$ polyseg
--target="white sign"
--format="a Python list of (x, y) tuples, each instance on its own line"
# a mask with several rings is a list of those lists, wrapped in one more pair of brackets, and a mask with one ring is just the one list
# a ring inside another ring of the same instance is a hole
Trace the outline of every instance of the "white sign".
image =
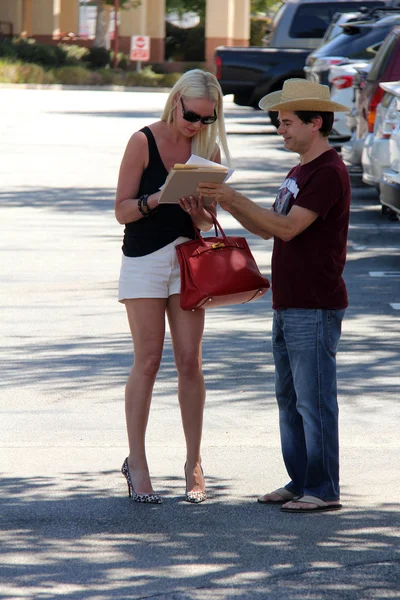
[(131, 36), (131, 46), (130, 59), (134, 61), (149, 61), (150, 57), (150, 37), (148, 36), (134, 35), (136, 36)]

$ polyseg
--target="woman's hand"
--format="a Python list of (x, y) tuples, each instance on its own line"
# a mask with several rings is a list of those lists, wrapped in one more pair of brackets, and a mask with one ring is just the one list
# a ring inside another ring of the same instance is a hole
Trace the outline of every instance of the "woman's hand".
[(189, 214), (192, 219), (195, 226), (204, 231), (208, 231), (213, 224), (212, 218), (208, 211), (216, 213), (216, 207), (215, 203), (208, 205), (206, 210), (203, 203), (203, 199), (200, 195), (197, 200), (192, 196), (184, 197), (178, 200), (178, 204), (183, 210)]
[[(190, 213), (192, 218), (196, 216), (196, 213), (198, 217), (198, 211), (199, 207), (198, 203), (194, 197), (192, 196), (188, 196), (190, 197), (182, 197), (182, 198), (178, 200), (178, 204), (185, 212)], [(194, 211), (192, 216), (192, 211)]]

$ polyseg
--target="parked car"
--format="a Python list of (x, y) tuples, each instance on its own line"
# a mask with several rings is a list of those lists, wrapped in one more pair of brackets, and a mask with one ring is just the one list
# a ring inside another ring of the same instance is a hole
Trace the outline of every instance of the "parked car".
[(266, 30), (262, 43), (264, 47), (314, 49), (318, 47), (335, 13), (340, 12), (344, 13), (358, 11), (360, 7), (384, 7), (393, 3), (389, 0), (285, 0), (275, 16), (270, 29)]
[[(269, 47), (238, 47), (218, 46), (214, 52), (215, 71), (224, 95), (232, 94), (235, 104), (257, 108), (259, 101), (266, 94), (281, 89), (285, 80), (289, 78), (304, 77), (304, 68), (306, 59), (311, 49), (316, 47), (322, 38), (332, 16), (340, 5), (341, 10), (354, 11), (354, 7), (367, 4), (381, 4), (383, 0), (373, 0), (369, 2), (364, 0), (311, 0), (287, 0), (275, 17), (268, 41)], [(312, 18), (317, 15), (322, 19), (325, 10), (327, 15), (322, 29), (311, 29)], [(277, 125), (277, 112), (270, 111), (269, 115), (272, 123)]]
[(355, 71), (353, 78), (352, 84), (353, 98), (352, 108), (350, 112), (346, 114), (346, 124), (348, 128), (352, 133), (356, 130), (357, 122), (356, 118), (358, 102), (359, 95), (363, 86), (365, 85), (365, 81), (371, 67), (372, 61), (367, 61), (358, 66), (360, 63), (356, 63), (352, 65)]
[(397, 97), (391, 93), (391, 89), (399, 86), (398, 82), (391, 82), (380, 84), (384, 92), (382, 100), (377, 106), (375, 123), (373, 132), (367, 134), (364, 143), (362, 154), (362, 167), (363, 171), (362, 178), (363, 182), (374, 187), (379, 191), (379, 184), (384, 169), (390, 167), (389, 150), (389, 140), (392, 132), (396, 126), (399, 116), (397, 109)]
[(384, 169), (382, 177), (380, 181), (380, 200), (382, 207), (388, 209), (395, 214), (398, 220), (400, 213), (400, 81), (397, 81), (398, 85), (391, 88), (391, 91), (396, 97), (398, 116), (396, 125), (391, 134), (389, 142), (389, 156), (390, 166), (386, 169)]
[(329, 85), (329, 71), (332, 66), (342, 64), (373, 59), (378, 48), (394, 26), (400, 24), (400, 9), (379, 9), (371, 10), (358, 21), (346, 23), (343, 27), (343, 32), (332, 39), (327, 43), (310, 53), (306, 60), (305, 69), (306, 78), (315, 82)]
[[(300, 78), (304, 76), (303, 69), (308, 50), (300, 49), (287, 49), (252, 47), (238, 47), (218, 46), (214, 53), (215, 71), (224, 95), (233, 94), (233, 101), (238, 105), (258, 108), (259, 100), (265, 95), (282, 87), (285, 80), (291, 78)], [(276, 113), (270, 112), (271, 122), (276, 125)]]
[(358, 101), (359, 107), (359, 117), (357, 121), (357, 133), (358, 137), (362, 137), (368, 132), (372, 132), (374, 125), (377, 105), (382, 99), (384, 91), (379, 84), (382, 82), (388, 82), (395, 81), (400, 79), (400, 27), (394, 27), (381, 46), (374, 59), (368, 74), (365, 80), (365, 84), (361, 89)]
[(342, 145), (341, 150), (341, 154), (348, 167), (350, 174), (354, 176), (356, 181), (361, 181), (362, 171), (361, 159), (364, 142), (364, 138), (357, 138), (358, 100), (362, 89), (365, 85), (365, 81), (368, 75), (372, 63), (368, 63), (362, 67), (354, 66), (356, 72), (353, 78), (353, 105), (351, 110), (345, 117), (347, 127), (351, 132), (351, 136), (349, 141)]
[(319, 47), (327, 43), (339, 34), (343, 32), (343, 25), (346, 23), (359, 20), (361, 15), (365, 11), (367, 10), (366, 7), (360, 7), (360, 12), (338, 12), (334, 14), (332, 20), (327, 29), (318, 47)]
[[(358, 74), (357, 68), (361, 68), (365, 69), (369, 66), (369, 62), (356, 63), (332, 66), (329, 73), (329, 83), (331, 87), (331, 99), (334, 101), (349, 107), (349, 111), (352, 111), (354, 107), (355, 92), (353, 86), (354, 77)], [(348, 119), (346, 113), (340, 112), (335, 114), (333, 129), (330, 138), (335, 141), (347, 141), (351, 138), (352, 131), (348, 124)]]
[[(400, 27), (394, 27), (385, 39), (375, 57), (367, 76), (360, 89), (357, 103), (356, 118), (356, 128), (349, 143), (343, 145), (341, 153), (343, 158), (350, 166), (349, 170), (354, 177), (362, 179), (362, 166), (361, 162), (362, 154), (362, 150), (367, 133), (372, 133), (375, 122), (377, 106), (382, 99), (384, 91), (379, 85), (382, 82), (388, 82), (395, 81), (400, 79)], [(360, 153), (354, 151), (354, 148), (361, 149)]]

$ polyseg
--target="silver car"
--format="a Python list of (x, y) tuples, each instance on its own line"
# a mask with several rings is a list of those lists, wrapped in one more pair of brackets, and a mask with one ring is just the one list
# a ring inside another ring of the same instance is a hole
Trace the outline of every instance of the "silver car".
[(380, 200), (382, 207), (388, 209), (393, 216), (398, 219), (400, 214), (400, 81), (398, 81), (397, 86), (393, 86), (391, 91), (396, 96), (396, 100), (398, 115), (396, 126), (391, 134), (389, 142), (389, 154), (390, 166), (384, 170), (380, 183)]
[(389, 141), (391, 134), (395, 128), (398, 120), (399, 114), (397, 110), (397, 100), (396, 96), (392, 94), (390, 90), (398, 85), (398, 83), (392, 82), (379, 84), (386, 91), (381, 102), (377, 107), (376, 118), (373, 133), (367, 133), (364, 143), (362, 154), (362, 166), (363, 170), (362, 179), (364, 183), (376, 187), (379, 191), (379, 182), (382, 176), (384, 169), (390, 167)]
[(353, 105), (350, 111), (346, 116), (346, 124), (351, 132), (351, 137), (349, 141), (341, 146), (341, 155), (348, 167), (349, 173), (354, 176), (356, 182), (362, 175), (362, 170), (361, 159), (365, 137), (360, 138), (357, 134), (357, 120), (359, 108), (358, 103), (360, 92), (371, 67), (371, 63), (367, 63), (365, 66), (354, 68), (357, 72), (353, 77), (353, 81), (352, 85), (354, 94)]

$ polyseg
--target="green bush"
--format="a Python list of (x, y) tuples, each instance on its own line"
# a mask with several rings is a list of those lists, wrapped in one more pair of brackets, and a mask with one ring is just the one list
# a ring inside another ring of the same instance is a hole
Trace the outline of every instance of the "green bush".
[(147, 67), (140, 72), (132, 71), (126, 73), (125, 81), (125, 85), (130, 86), (135, 86), (158, 87), (159, 83), (163, 76), (156, 74)]
[(51, 45), (37, 44), (35, 40), (30, 38), (26, 39), (22, 38), (14, 38), (12, 41), (18, 59), (24, 62), (35, 63), (50, 68), (64, 65), (66, 61), (66, 54), (60, 47)]
[[(75, 45), (61, 44), (54, 46), (47, 46), (38, 44), (32, 39), (16, 38), (0, 42), (0, 83), (26, 83), (49, 84), (54, 83), (66, 85), (93, 85), (97, 86), (106, 85), (155, 87), (172, 87), (181, 76), (181, 72), (170, 72), (160, 64), (153, 67), (147, 66), (139, 72), (133, 70), (134, 66), (127, 55), (119, 52), (118, 57), (119, 64), (129, 69), (122, 68), (114, 69), (109, 67), (110, 53), (103, 48), (95, 48), (89, 49)], [(182, 71), (201, 66), (198, 63), (186, 63)], [(96, 64), (104, 64), (99, 68), (92, 68)]]
[(0, 40), (0, 58), (18, 59), (17, 58), (17, 52), (13, 45), (11, 41), (7, 39), (2, 39), (4, 40)]
[(154, 73), (161, 74), (163, 75), (169, 73), (170, 71), (165, 63), (153, 63), (151, 67)]
[(121, 71), (110, 69), (102, 68), (104, 69), (99, 69), (94, 72), (99, 76), (101, 81), (101, 85), (118, 85), (122, 86), (125, 85), (125, 73)]
[(252, 17), (250, 25), (250, 46), (262, 46), (262, 38), (264, 37), (266, 29), (271, 26), (271, 19), (266, 17)]
[(36, 54), (35, 40), (31, 39), (13, 38), (11, 42), (13, 46), (16, 53), (17, 59), (18, 59), (24, 62), (35, 62), (35, 52)]
[(82, 65), (82, 62), (89, 53), (89, 49), (88, 48), (75, 45), (64, 44), (60, 43), (58, 46), (65, 54), (66, 58), (65, 60), (65, 64), (71, 66), (77, 66)]
[(90, 85), (93, 86), (99, 86), (104, 85), (104, 82), (102, 76), (100, 72), (95, 70), (92, 70), (88, 73), (90, 73)]
[(39, 65), (17, 61), (11, 62), (7, 60), (0, 60), (0, 83), (19, 83), (23, 84), (26, 83), (43, 84), (54, 83), (54, 79), (52, 73), (47, 71)]
[[(132, 66), (132, 62), (130, 60), (129, 56), (121, 52), (120, 51), (117, 55), (117, 67), (118, 69), (127, 70)], [(114, 67), (114, 58), (115, 54), (113, 50), (110, 53), (110, 65)]]
[(84, 67), (78, 66), (66, 66), (54, 69), (53, 74), (55, 82), (60, 84), (69, 85), (89, 85), (92, 83), (91, 78), (91, 72)]
[(181, 73), (168, 73), (164, 75), (163, 75), (161, 80), (159, 82), (160, 87), (165, 87), (172, 88), (182, 75)]
[(24, 83), (41, 84), (50, 84), (54, 83), (54, 78), (52, 72), (44, 69), (41, 65), (25, 63), (21, 65), (20, 71), (22, 79), (24, 80)]
[(83, 60), (90, 68), (95, 69), (103, 68), (110, 65), (111, 61), (111, 57), (110, 53), (106, 48), (100, 47), (90, 47), (88, 53), (83, 58)]

